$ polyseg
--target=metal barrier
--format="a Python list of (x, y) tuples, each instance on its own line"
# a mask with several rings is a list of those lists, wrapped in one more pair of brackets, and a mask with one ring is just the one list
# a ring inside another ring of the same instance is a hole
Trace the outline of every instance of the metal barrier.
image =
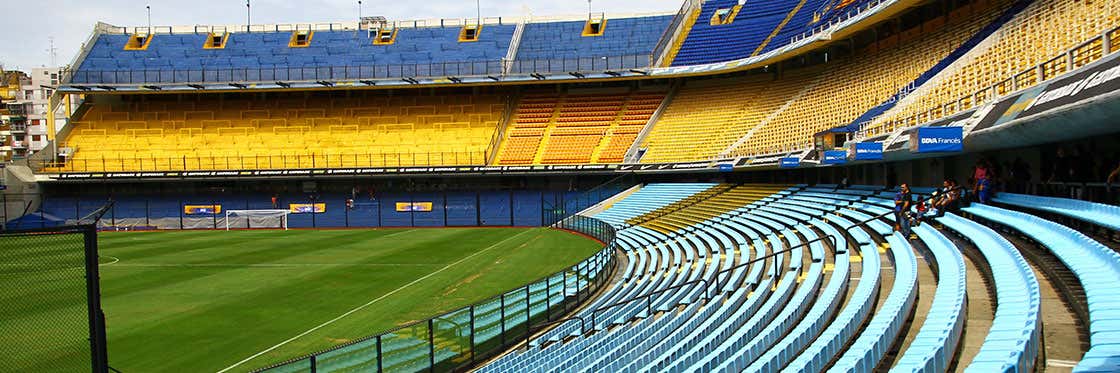
[(100, 306), (96, 228), (92, 225), (0, 232), (0, 250), (5, 254), (0, 262), (0, 320), (0, 363), (7, 371), (108, 372), (104, 318)]
[(578, 232), (603, 242), (604, 246), (599, 252), (571, 268), (508, 291), (490, 299), (425, 320), (416, 322), (346, 344), (258, 369), (256, 372), (308, 372), (346, 370), (363, 371), (451, 371), (462, 370), (487, 359), (524, 340), (531, 331), (563, 317), (589, 299), (608, 282), (617, 265), (614, 253), (616, 249), (614, 228), (601, 220), (580, 216), (573, 216), (554, 224), (555, 228)]
[(68, 84), (75, 85), (193, 84), (204, 83), (324, 81), (456, 77), (481, 76), (503, 76), (508, 63), (512, 73), (599, 72), (607, 70), (618, 70), (646, 68), (651, 65), (650, 54), (639, 55), (508, 61), (501, 60), (410, 64), (398, 64), (351, 66), (283, 67), (192, 69), (125, 70), (77, 70), (68, 72)]
[(156, 157), (75, 159), (63, 162), (43, 161), (32, 161), (28, 164), (34, 171), (57, 172), (122, 172), (256, 170), (318, 168), (385, 167), (417, 167), (483, 165), (487, 159), (484, 151), (470, 152), (456, 152), (383, 153), (345, 154), (302, 154), (263, 156), (257, 155)]

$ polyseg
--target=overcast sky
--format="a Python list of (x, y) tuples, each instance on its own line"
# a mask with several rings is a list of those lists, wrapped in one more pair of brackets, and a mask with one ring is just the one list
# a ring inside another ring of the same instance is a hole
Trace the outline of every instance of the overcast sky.
[[(3, 12), (0, 22), (5, 31), (0, 34), (0, 63), (7, 69), (29, 70), (33, 67), (52, 65), (49, 51), (49, 37), (54, 37), (54, 46), (57, 50), (56, 65), (64, 65), (71, 61), (82, 43), (98, 21), (120, 26), (146, 26), (145, 5), (152, 4), (152, 25), (220, 25), (245, 23), (245, 1), (238, 0), (0, 0), (0, 8)], [(252, 0), (252, 20), (254, 24), (297, 23), (321, 23), (356, 19), (358, 12), (357, 0)], [(363, 15), (382, 15), (392, 20), (451, 18), (475, 18), (475, 1), (435, 0), (391, 1), (363, 0)], [(587, 9), (587, 2), (580, 0), (481, 0), (482, 16), (542, 16), (584, 14)], [(594, 11), (612, 13), (643, 13), (679, 10), (682, 0), (598, 0), (593, 2)]]

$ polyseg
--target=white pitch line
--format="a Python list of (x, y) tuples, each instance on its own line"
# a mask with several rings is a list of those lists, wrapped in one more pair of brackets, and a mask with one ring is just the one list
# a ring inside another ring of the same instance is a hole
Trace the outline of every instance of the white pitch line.
[(344, 313), (343, 314), (310, 329), (264, 350), (246, 358), (232, 365), (217, 372), (222, 373), (226, 372), (258, 357), (331, 324), (400, 291), (456, 265), (476, 256), (482, 253), (490, 250), (508, 241), (534, 230), (527, 230), (502, 240), (488, 247), (445, 266), (431, 273), (393, 290), (383, 295)]
[[(175, 267), (188, 268), (275, 268), (308, 267), (336, 266), (343, 267), (387, 267), (426, 266), (435, 266), (440, 264), (434, 263), (267, 263), (245, 264), (186, 264), (164, 263), (126, 263), (114, 265), (117, 267), (152, 267), (157, 268), (164, 267), (177, 268)], [(102, 264), (107, 265), (112, 263)]]
[(99, 264), (99, 266), (107, 266), (115, 264), (119, 262), (120, 260), (119, 258), (111, 256), (105, 256), (108, 258), (112, 258), (113, 259), (111, 262), (102, 264)]

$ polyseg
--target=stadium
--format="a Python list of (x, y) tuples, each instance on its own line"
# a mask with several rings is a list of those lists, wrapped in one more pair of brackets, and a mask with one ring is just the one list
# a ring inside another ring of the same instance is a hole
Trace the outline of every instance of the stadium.
[(1120, 372), (1120, 299), (1108, 294), (1120, 276), (1120, 0), (683, 0), (655, 13), (562, 15), (412, 20), (370, 16), (332, 23), (120, 27), (99, 21), (69, 63), (55, 71), (1, 74), (3, 178), (0, 242), (0, 365), (17, 372), (639, 372), (949, 372)]

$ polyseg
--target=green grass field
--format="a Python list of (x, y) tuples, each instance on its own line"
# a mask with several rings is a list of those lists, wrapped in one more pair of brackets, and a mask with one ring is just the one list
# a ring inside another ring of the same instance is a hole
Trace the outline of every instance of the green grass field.
[(547, 229), (495, 229), (453, 228), (433, 229), (154, 232), (150, 233), (104, 233), (99, 238), (104, 263), (101, 268), (103, 307), (107, 317), (110, 365), (125, 372), (186, 372), (219, 371), (273, 347), (279, 346), (240, 365), (231, 371), (243, 371), (295, 357), (468, 305), (566, 268), (597, 252), (599, 243), (571, 233)]

